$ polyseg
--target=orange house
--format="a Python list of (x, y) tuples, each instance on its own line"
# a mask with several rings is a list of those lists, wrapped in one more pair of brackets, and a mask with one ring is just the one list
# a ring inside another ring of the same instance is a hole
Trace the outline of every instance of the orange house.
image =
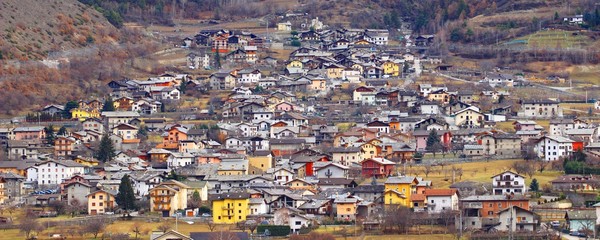
[(529, 199), (521, 195), (486, 195), (484, 196), (471, 196), (460, 200), (464, 212), (463, 216), (470, 217), (474, 217), (493, 218), (498, 217), (498, 213), (503, 210), (512, 206), (517, 206), (526, 210), (529, 210)]
[(583, 142), (574, 142), (573, 141), (572, 146), (574, 152), (581, 150), (583, 150), (584, 144)]

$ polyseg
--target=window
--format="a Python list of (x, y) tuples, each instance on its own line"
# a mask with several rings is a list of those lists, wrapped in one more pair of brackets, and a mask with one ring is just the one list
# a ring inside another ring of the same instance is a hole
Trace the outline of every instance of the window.
[(100, 201), (99, 206), (103, 206), (103, 203), (101, 202)]
[(502, 203), (498, 203), (498, 207), (501, 208), (502, 207)]
[(92, 203), (92, 206), (96, 206), (96, 203)]
[(95, 199), (96, 196), (94, 195), (92, 195), (92, 199)]
[(493, 211), (488, 211), (488, 215), (493, 215)]
[(101, 200), (103, 200), (103, 195), (100, 195), (99, 198)]
[(350, 208), (348, 208), (345, 210), (349, 212), (350, 210)]

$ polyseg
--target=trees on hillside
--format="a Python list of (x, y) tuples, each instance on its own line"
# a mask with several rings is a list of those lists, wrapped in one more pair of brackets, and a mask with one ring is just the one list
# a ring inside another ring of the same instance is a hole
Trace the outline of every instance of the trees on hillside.
[(104, 102), (102, 110), (103, 112), (108, 111), (115, 111), (114, 103), (111, 97), (107, 97), (109, 98), (106, 98), (105, 102)]
[(54, 141), (56, 137), (55, 133), (54, 132), (54, 127), (52, 125), (48, 125), (50, 126), (44, 128), (44, 131), (46, 135), (46, 139), (45, 139), (47, 144), (54, 145)]

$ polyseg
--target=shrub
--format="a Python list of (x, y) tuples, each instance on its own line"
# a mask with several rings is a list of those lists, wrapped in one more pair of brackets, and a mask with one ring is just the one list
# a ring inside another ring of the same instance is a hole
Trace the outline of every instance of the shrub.
[(265, 230), (269, 229), (268, 230), (270, 234), (270, 236), (288, 236), (291, 230), (289, 226), (285, 225), (259, 225), (257, 228), (257, 233), (260, 234), (264, 234)]

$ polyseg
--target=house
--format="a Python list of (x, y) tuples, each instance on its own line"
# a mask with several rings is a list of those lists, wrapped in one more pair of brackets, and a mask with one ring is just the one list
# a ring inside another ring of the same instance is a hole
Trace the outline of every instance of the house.
[(357, 147), (333, 147), (328, 150), (328, 151), (332, 156), (331, 158), (333, 162), (343, 164), (341, 165), (347, 166), (351, 164), (352, 163), (359, 163), (363, 160), (362, 155), (361, 148)]
[(563, 21), (568, 23), (571, 24), (577, 24), (579, 25), (584, 24), (584, 16), (582, 15), (572, 15), (574, 16), (569, 16), (563, 17)]
[(536, 118), (550, 118), (563, 117), (563, 113), (562, 109), (559, 105), (559, 102), (551, 100), (523, 100), (521, 103), (521, 110), (517, 115), (521, 117)]
[(198, 233), (193, 232), (189, 234), (191, 236), (187, 236), (174, 230), (170, 230), (166, 232), (154, 231), (151, 233), (150, 240), (191, 240), (206, 239), (208, 238), (203, 236), (198, 238)]
[(49, 105), (48, 105), (41, 109), (40, 112), (43, 113), (53, 116), (62, 114), (64, 111), (64, 106), (53, 104)]
[(44, 131), (44, 127), (38, 126), (34, 126), (32, 127), (17, 127), (12, 130), (13, 139), (12, 140), (22, 141), (23, 140), (44, 140), (46, 137), (46, 132)]
[(67, 202), (68, 205), (73, 206), (71, 205), (87, 206), (88, 194), (91, 194), (90, 193), (93, 188), (91, 185), (82, 181), (74, 181), (64, 186), (64, 188), (66, 192)]
[(137, 137), (138, 132), (138, 128), (129, 124), (125, 123), (121, 123), (113, 128), (112, 129), (113, 134), (122, 138), (123, 139), (123, 143), (127, 144), (128, 143), (138, 143), (141, 141)]
[(269, 213), (268, 204), (266, 203), (266, 199), (261, 197), (250, 197), (249, 200), (249, 215), (256, 215), (254, 216), (267, 214)]
[(182, 210), (187, 208), (188, 192), (189, 186), (175, 180), (169, 180), (159, 184), (155, 187), (149, 190), (150, 200), (150, 212), (157, 212), (161, 213), (163, 217), (168, 217), (175, 213), (174, 212), (178, 210)]
[(389, 177), (384, 184), (385, 186), (384, 193), (382, 197), (383, 201), (386, 206), (395, 205), (400, 205), (408, 207), (411, 207), (411, 201), (410, 203), (411, 196), (416, 190), (416, 186), (420, 183), (416, 177), (406, 176), (401, 176), (399, 177)]
[(516, 206), (525, 210), (529, 210), (529, 199), (522, 195), (477, 195), (460, 199), (460, 208), (462, 212), (462, 226), (466, 229), (488, 229), (491, 227), (497, 226), (500, 222), (499, 216), (501, 211), (512, 206)]
[(479, 144), (483, 146), (484, 153), (489, 156), (500, 156), (508, 158), (513, 158), (521, 156), (521, 139), (518, 135), (514, 134), (485, 134), (480, 137)]
[(292, 233), (298, 233), (302, 228), (306, 228), (313, 225), (314, 215), (308, 215), (303, 213), (299, 210), (294, 208), (289, 208), (287, 207), (279, 209), (274, 212), (274, 217), (273, 222), (277, 225), (288, 225)]
[(54, 156), (57, 157), (64, 157), (69, 156), (72, 154), (74, 147), (75, 143), (77, 142), (75, 138), (71, 137), (59, 136), (55, 138), (54, 143)]
[(111, 212), (116, 207), (115, 200), (116, 193), (110, 191), (104, 190), (98, 190), (87, 195), (87, 206), (89, 215), (99, 215), (104, 214), (107, 212)]
[(337, 198), (334, 200), (334, 204), (336, 207), (336, 219), (339, 221), (354, 221), (356, 218), (357, 211), (357, 207), (359, 200), (355, 198), (351, 197), (347, 197), (343, 198)]
[(27, 181), (33, 182), (37, 182), (38, 185), (43, 185), (60, 184), (63, 179), (71, 177), (76, 174), (84, 174), (84, 166), (71, 160), (47, 160), (42, 162), (38, 163), (33, 166), (27, 168), (26, 171)]
[(88, 118), (82, 122), (83, 130), (86, 131), (93, 131), (98, 132), (102, 134), (104, 133), (104, 126), (101, 120), (96, 118)]
[(561, 119), (551, 119), (549, 125), (549, 135), (558, 136), (565, 136), (567, 131), (575, 128), (575, 124), (573, 119), (565, 119), (559, 118)]
[(514, 193), (515, 194), (524, 194), (527, 190), (525, 183), (525, 177), (519, 174), (515, 173), (511, 171), (503, 171), (505, 172), (492, 176), (492, 185), (493, 189), (492, 191), (494, 195), (501, 195)]
[[(425, 151), (427, 146), (426, 141), (430, 133), (430, 131), (422, 130), (417, 130), (413, 132), (413, 137), (415, 138), (416, 144), (416, 151)], [(451, 149), (452, 133), (449, 131), (436, 131), (437, 134), (440, 138), (441, 143), (445, 149)]]
[(246, 220), (246, 218), (250, 211), (249, 204), (249, 194), (245, 192), (230, 192), (228, 193), (214, 194), (209, 196), (209, 199), (212, 203), (212, 207), (213, 211), (212, 214), (213, 222), (219, 224), (232, 224)]
[(286, 22), (282, 22), (277, 24), (277, 30), (280, 31), (292, 31), (292, 24), (288, 21)]
[(453, 115), (454, 117), (455, 125), (459, 127), (466, 128), (480, 128), (485, 120), (485, 115), (480, 112), (479, 112), (478, 108), (474, 107), (469, 107), (458, 111)]
[[(348, 174), (349, 167), (333, 162), (318, 162), (314, 164), (315, 172), (315, 176), (319, 178), (345, 178), (349, 175)], [(324, 164), (319, 164), (320, 166), (317, 165), (317, 163), (322, 163)]]
[(383, 178), (391, 175), (393, 170), (396, 165), (397, 164), (384, 158), (368, 158), (361, 161), (361, 173), (364, 178), (369, 178), (373, 177), (378, 178)]
[(105, 123), (107, 124), (109, 129), (111, 129), (120, 124), (127, 124), (132, 120), (135, 118), (139, 118), (140, 114), (136, 112), (130, 111), (123, 111), (115, 112), (117, 111), (110, 112), (106, 111), (101, 113), (101, 115), (104, 119)]
[(330, 215), (333, 211), (333, 205), (331, 200), (329, 199), (309, 199), (309, 200), (297, 208), (309, 214), (324, 216), (330, 216)]
[(457, 189), (425, 189), (423, 193), (426, 199), (426, 208), (429, 213), (443, 213), (447, 211), (455, 211), (459, 210), (458, 205), (459, 207), (459, 195)]
[(552, 188), (557, 191), (596, 191), (600, 186), (600, 181), (593, 175), (562, 175), (551, 181)]
[(565, 214), (565, 218), (569, 232), (578, 232), (583, 233), (589, 236), (591, 235), (595, 235), (596, 229), (595, 225), (597, 220), (596, 211), (595, 209), (578, 209), (576, 210), (568, 210)]
[(510, 231), (515, 232), (524, 231), (533, 232), (537, 231), (540, 227), (541, 221), (541, 217), (537, 214), (529, 210), (527, 210), (517, 206), (512, 206), (501, 210), (498, 214), (498, 219), (500, 224), (494, 227), (497, 231)]
[(568, 138), (560, 136), (544, 136), (538, 140), (535, 144), (535, 151), (540, 158), (544, 160), (549, 161), (557, 160), (560, 158), (570, 156), (575, 150), (576, 152), (575, 146), (576, 142)]

